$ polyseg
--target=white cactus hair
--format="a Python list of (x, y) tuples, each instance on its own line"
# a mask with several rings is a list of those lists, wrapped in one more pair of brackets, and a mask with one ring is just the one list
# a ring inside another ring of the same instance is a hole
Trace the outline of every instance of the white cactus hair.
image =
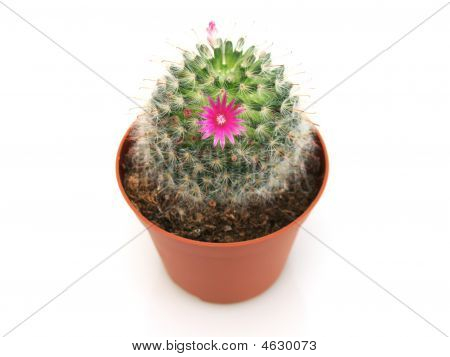
[[(206, 37), (204, 42), (198, 43), (194, 51), (182, 50), (182, 63), (165, 62), (169, 73), (156, 81), (153, 93), (135, 122), (130, 134), (131, 146), (127, 155), (134, 175), (142, 185), (156, 180), (157, 189), (175, 195), (181, 207), (212, 202), (245, 206), (250, 202), (271, 200), (278, 192), (287, 188), (289, 179), (302, 179), (308, 175), (307, 162), (313, 154), (316, 139), (314, 125), (300, 108), (300, 97), (296, 94), (299, 88), (293, 84), (286, 74), (285, 66), (271, 63), (271, 54), (254, 46), (245, 47), (245, 40), (241, 38), (234, 40), (217, 39), (215, 47), (207, 46)], [(200, 108), (208, 103), (207, 96), (217, 97), (224, 89), (246, 110), (241, 114), (247, 129), (246, 134), (237, 138), (235, 145), (227, 145), (224, 150), (212, 146), (210, 141), (200, 139), (197, 123)], [(233, 58), (233, 67), (227, 67), (227, 58)]]

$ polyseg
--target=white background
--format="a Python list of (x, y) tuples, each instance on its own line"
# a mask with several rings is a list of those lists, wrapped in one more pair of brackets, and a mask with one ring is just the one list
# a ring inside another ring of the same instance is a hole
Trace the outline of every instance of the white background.
[[(449, 244), (450, 230), (449, 49), (450, 5), (311, 108), (313, 120), (319, 124), (331, 156), (328, 190), (304, 226), (448, 335), (450, 331)], [(143, 228), (117, 190), (114, 167), (116, 150), (123, 134), (138, 112), (130, 101), (114, 90), (0, 4), (0, 332), (2, 336)], [(450, 340), (315, 240), (301, 230), (281, 279), (267, 292), (251, 301), (232, 305), (206, 304), (181, 290), (169, 280), (146, 232), (0, 341), (1, 356), (28, 356), (132, 355), (131, 342), (151, 342), (183, 337), (244, 337), (267, 337), (271, 339), (316, 340), (319, 348), (310, 355), (380, 356), (418, 355), (448, 356)], [(5, 0), (7, 4), (131, 97), (140, 97), (142, 82), (155, 67), (149, 60), (164, 54), (167, 38), (184, 39), (192, 27), (203, 29), (211, 18), (216, 20), (219, 30), (222, 22), (233, 22), (263, 41), (268, 37), (297, 53), (295, 59), (306, 73), (303, 87), (313, 101), (444, 4), (438, 1), (396, 3), (391, 1), (364, 2), (160, 1), (23, 1)]]

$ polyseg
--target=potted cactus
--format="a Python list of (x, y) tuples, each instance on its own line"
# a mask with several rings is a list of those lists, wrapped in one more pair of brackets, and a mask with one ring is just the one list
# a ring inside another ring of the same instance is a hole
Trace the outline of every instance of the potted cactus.
[(183, 288), (207, 301), (227, 303), (248, 299), (267, 289), (276, 279), (281, 272), (298, 229), (319, 198), (324, 188), (328, 172), (328, 162), (325, 146), (316, 128), (298, 108), (299, 98), (293, 93), (292, 84), (284, 74), (284, 65), (272, 65), (270, 53), (260, 51), (254, 46), (246, 46), (242, 38), (235, 42), (218, 37), (215, 25), (212, 21), (207, 28), (207, 41), (196, 45), (196, 51), (182, 50), (183, 60), (181, 64), (171, 64), (166, 75), (158, 81), (154, 92), (144, 109), (123, 138), (117, 157), (117, 175), (120, 188), (127, 202), (148, 229), (170, 276)]

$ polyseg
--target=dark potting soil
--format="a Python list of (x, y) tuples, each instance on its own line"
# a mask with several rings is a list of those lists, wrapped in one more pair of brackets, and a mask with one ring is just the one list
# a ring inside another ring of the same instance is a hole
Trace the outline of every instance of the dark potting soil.
[(129, 167), (124, 156), (122, 164), (124, 188), (130, 199), (143, 215), (162, 229), (180, 236), (198, 241), (213, 242), (235, 242), (253, 239), (275, 232), (292, 222), (306, 210), (318, 193), (322, 184), (324, 176), (324, 158), (322, 148), (317, 137), (315, 149), (305, 164), (308, 174), (306, 178), (292, 178), (289, 182), (288, 189), (275, 194), (273, 200), (265, 203), (257, 202), (249, 204), (245, 208), (228, 206), (211, 201), (194, 209), (184, 209), (178, 204), (175, 195), (157, 191), (156, 184), (142, 187)]

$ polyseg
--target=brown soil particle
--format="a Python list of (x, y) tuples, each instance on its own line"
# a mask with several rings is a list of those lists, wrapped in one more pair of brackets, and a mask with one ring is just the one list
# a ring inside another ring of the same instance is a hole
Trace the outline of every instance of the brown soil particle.
[(126, 160), (122, 161), (121, 166), (125, 191), (134, 204), (144, 216), (164, 230), (189, 239), (208, 242), (234, 242), (254, 239), (275, 232), (293, 221), (305, 211), (316, 196), (323, 182), (324, 168), (323, 154), (321, 144), (316, 139), (316, 149), (306, 167), (308, 174), (306, 178), (293, 177), (289, 184), (288, 189), (277, 192), (272, 200), (266, 203), (258, 202), (251, 203), (245, 207), (231, 207), (212, 200), (198, 207), (186, 209), (178, 205), (176, 196), (157, 191), (156, 185), (141, 186), (134, 173), (130, 170)]

